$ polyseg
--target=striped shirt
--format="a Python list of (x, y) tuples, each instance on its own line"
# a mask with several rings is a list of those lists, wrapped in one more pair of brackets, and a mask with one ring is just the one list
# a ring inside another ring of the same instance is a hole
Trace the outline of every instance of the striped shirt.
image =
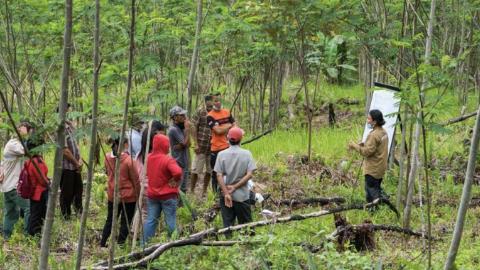
[(207, 120), (208, 113), (206, 109), (204, 108), (200, 108), (193, 117), (192, 120), (193, 125), (195, 128), (197, 137), (196, 142), (197, 145), (200, 151), (200, 153), (204, 153), (206, 154), (210, 152), (211, 129), (208, 125)]
[[(74, 128), (70, 122), (66, 121), (65, 124), (65, 145), (64, 147), (69, 149), (74, 157), (77, 161), (80, 160), (80, 154), (78, 146), (75, 140), (74, 133), (75, 129)], [(63, 169), (70, 170), (77, 170), (77, 167), (64, 156), (63, 159), (63, 164), (62, 162)]]

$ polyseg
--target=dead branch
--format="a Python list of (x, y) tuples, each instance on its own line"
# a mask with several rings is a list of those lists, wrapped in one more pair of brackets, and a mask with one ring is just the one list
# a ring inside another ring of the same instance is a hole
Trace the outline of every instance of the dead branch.
[[(319, 211), (306, 214), (300, 214), (283, 217), (273, 217), (273, 218), (229, 227), (220, 229), (211, 228), (192, 235), (187, 238), (166, 243), (157, 244), (145, 249), (144, 251), (131, 253), (125, 256), (114, 259), (115, 264), (112, 269), (129, 269), (131, 268), (142, 267), (158, 257), (167, 250), (174, 247), (189, 245), (200, 245), (203, 241), (204, 238), (225, 234), (246, 229), (252, 229), (278, 223), (287, 223), (293, 221), (309, 219), (350, 210), (360, 210), (374, 207), (385, 202), (378, 199), (373, 202), (366, 204), (353, 204), (346, 206), (340, 206), (332, 209)], [(107, 269), (107, 263), (105, 260), (94, 265), (89, 269)], [(139, 260), (134, 262), (119, 264), (118, 263), (131, 261), (133, 260)]]
[(263, 133), (258, 135), (243, 142), (242, 141), (242, 145), (245, 145), (259, 139), (264, 136), (269, 134), (269, 133), (273, 132), (273, 129), (269, 129), (271, 130), (268, 130), (264, 132)]
[(454, 118), (450, 119), (441, 125), (445, 126), (456, 123), (463, 121), (472, 117), (476, 115), (477, 115), (477, 111), (467, 114)]
[(302, 205), (314, 205), (318, 204), (323, 206), (328, 204), (331, 203), (341, 204), (345, 203), (345, 199), (341, 197), (332, 197), (330, 198), (309, 198), (297, 200), (294, 199), (290, 200), (283, 200), (275, 201), (276, 206), (277, 205), (287, 205), (291, 207), (293, 206)]

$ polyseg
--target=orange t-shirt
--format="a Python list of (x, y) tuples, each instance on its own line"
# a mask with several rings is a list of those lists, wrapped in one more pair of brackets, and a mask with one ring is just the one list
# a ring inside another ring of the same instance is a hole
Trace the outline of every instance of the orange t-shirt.
[[(213, 127), (218, 126), (229, 123), (232, 124), (235, 122), (234, 118), (230, 114), (229, 110), (225, 109), (221, 109), (220, 111), (211, 110), (208, 114), (207, 118), (207, 122), (210, 128), (213, 129)], [(229, 144), (227, 140), (227, 134), (221, 134), (223, 135), (216, 134), (212, 129), (211, 136), (211, 152), (217, 152), (223, 150), (229, 147)]]

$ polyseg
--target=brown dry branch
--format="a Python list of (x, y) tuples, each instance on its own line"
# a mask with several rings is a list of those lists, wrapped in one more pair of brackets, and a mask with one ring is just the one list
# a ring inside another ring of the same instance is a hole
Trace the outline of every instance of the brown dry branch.
[[(332, 209), (319, 211), (305, 214), (300, 214), (263, 220), (229, 227), (220, 229), (211, 228), (192, 235), (184, 239), (174, 241), (166, 243), (157, 244), (145, 249), (144, 251), (131, 253), (125, 256), (114, 259), (115, 264), (112, 269), (129, 269), (131, 268), (142, 267), (157, 258), (169, 248), (188, 245), (198, 245), (202, 243), (203, 239), (212, 236), (216, 236), (246, 229), (251, 229), (278, 223), (287, 223), (293, 221), (309, 219), (356, 209), (359, 210), (370, 208), (383, 203), (383, 201), (378, 199), (373, 202), (366, 204), (353, 204), (345, 206), (340, 206)], [(103, 261), (92, 266), (90, 269), (107, 269), (107, 262)], [(139, 261), (129, 262), (133, 260), (137, 260)], [(121, 264), (117, 263), (124, 262)]]

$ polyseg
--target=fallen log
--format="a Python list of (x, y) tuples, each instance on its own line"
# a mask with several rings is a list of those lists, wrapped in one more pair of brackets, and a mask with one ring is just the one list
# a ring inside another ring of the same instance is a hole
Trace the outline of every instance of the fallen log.
[(442, 126), (446, 126), (452, 124), (460, 122), (470, 118), (476, 115), (477, 115), (477, 111), (467, 114), (454, 118), (450, 119), (444, 123), (443, 122)]
[(288, 199), (276, 201), (273, 202), (277, 205), (286, 205), (292, 207), (290, 206), (305, 205), (314, 205), (318, 204), (323, 206), (332, 203), (341, 204), (345, 203), (345, 199), (341, 197), (333, 197), (329, 198), (309, 198), (297, 200), (293, 199), (289, 200)]
[[(131, 253), (125, 256), (119, 257), (115, 259), (113, 269), (127, 269), (145, 266), (149, 262), (155, 259), (167, 250), (173, 247), (188, 245), (198, 245), (202, 243), (203, 239), (208, 237), (231, 233), (231, 232), (265, 226), (278, 223), (286, 223), (294, 221), (309, 219), (350, 210), (360, 210), (374, 207), (385, 202), (377, 198), (374, 202), (365, 204), (353, 204), (345, 206), (341, 206), (331, 209), (314, 212), (306, 214), (299, 214), (283, 217), (273, 217), (269, 219), (238, 225), (220, 229), (212, 228), (199, 232), (181, 240), (172, 241), (172, 242), (156, 244), (144, 249), (143, 251)], [(93, 270), (107, 269), (108, 261), (103, 261), (93, 265), (91, 268), (82, 268), (85, 269), (95, 269)], [(133, 260), (139, 260), (131, 263), (125, 263)]]

